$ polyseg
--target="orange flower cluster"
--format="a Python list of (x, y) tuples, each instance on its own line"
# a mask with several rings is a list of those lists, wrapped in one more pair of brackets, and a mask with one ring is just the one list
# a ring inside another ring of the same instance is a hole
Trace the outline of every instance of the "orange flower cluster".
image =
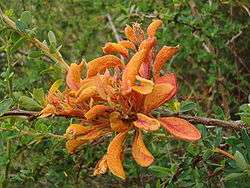
[[(79, 117), (82, 121), (78, 124), (72, 124), (67, 128), (65, 136), (67, 140), (66, 147), (69, 153), (75, 153), (80, 146), (90, 142), (106, 135), (115, 134), (115, 136), (108, 146), (107, 152), (97, 164), (95, 168), (94, 175), (99, 175), (105, 173), (108, 169), (115, 175), (125, 180), (125, 174), (122, 163), (123, 159), (123, 150), (125, 141), (128, 135), (134, 134), (132, 146), (132, 155), (135, 161), (141, 166), (146, 167), (153, 163), (154, 158), (145, 146), (142, 133), (158, 130), (161, 126), (176, 138), (188, 141), (195, 141), (201, 138), (199, 131), (191, 124), (185, 120), (174, 117), (165, 117), (156, 119), (151, 115), (151, 111), (159, 107), (174, 97), (177, 91), (177, 84), (176, 77), (174, 73), (161, 74), (162, 67), (178, 51), (179, 47), (164, 46), (156, 54), (155, 47), (157, 41), (155, 35), (157, 30), (162, 24), (162, 20), (155, 20), (148, 26), (146, 35), (137, 22), (131, 26), (126, 26), (124, 32), (128, 40), (124, 40), (117, 43), (107, 42), (103, 48), (103, 51), (106, 55), (99, 57), (89, 62), (85, 68), (86, 77), (82, 78), (81, 74), (84, 67), (84, 63), (76, 64), (71, 64), (66, 77), (67, 88), (62, 92), (59, 89), (59, 82), (54, 83), (49, 91), (47, 98), (47, 106), (41, 111), (41, 116), (58, 115), (73, 117)], [(119, 58), (113, 54), (121, 55), (124, 58)]]

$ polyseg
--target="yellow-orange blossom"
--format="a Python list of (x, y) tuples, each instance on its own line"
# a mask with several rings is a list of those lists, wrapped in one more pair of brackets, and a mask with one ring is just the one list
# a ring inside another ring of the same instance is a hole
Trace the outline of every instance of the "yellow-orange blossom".
[[(159, 74), (163, 66), (178, 51), (178, 47), (165, 46), (156, 53), (155, 48), (157, 41), (155, 35), (157, 30), (162, 24), (162, 20), (155, 20), (148, 26), (146, 35), (138, 23), (131, 26), (126, 26), (124, 32), (128, 40), (124, 40), (117, 43), (108, 42), (103, 48), (103, 52), (108, 54), (90, 61), (87, 65), (87, 76), (83, 79), (81, 75), (83, 67), (83, 63), (77, 64), (71, 64), (68, 72), (66, 78), (67, 87), (63, 92), (59, 91), (59, 82), (54, 83), (48, 93), (46, 106), (42, 111), (40, 116), (45, 117), (51, 115), (62, 115), (72, 117), (79, 117), (81, 121), (79, 124), (72, 124), (67, 128), (65, 136), (67, 140), (66, 147), (69, 153), (75, 153), (78, 148), (82, 145), (114, 132), (115, 136), (108, 146), (107, 152), (97, 164), (95, 168), (94, 175), (99, 175), (105, 173), (108, 169), (115, 175), (125, 180), (125, 173), (122, 165), (124, 144), (128, 135), (134, 133), (134, 137), (132, 145), (132, 155), (137, 164), (147, 168), (155, 159), (145, 146), (142, 133), (145, 132), (158, 130), (161, 126), (176, 138), (188, 141), (195, 141), (201, 138), (199, 131), (191, 124), (185, 120), (174, 117), (167, 117), (156, 119), (150, 115), (151, 111), (157, 108), (175, 96), (177, 91), (177, 83), (175, 73)], [(124, 56), (124, 61), (117, 57), (116, 54)]]

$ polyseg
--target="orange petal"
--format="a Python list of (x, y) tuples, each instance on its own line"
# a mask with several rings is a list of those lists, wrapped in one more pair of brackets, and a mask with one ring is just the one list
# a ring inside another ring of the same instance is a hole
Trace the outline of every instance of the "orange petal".
[(112, 109), (110, 108), (112, 107), (110, 107), (103, 105), (97, 105), (93, 106), (87, 113), (85, 113), (84, 117), (85, 115), (86, 119), (91, 120), (89, 119), (93, 119), (100, 115), (102, 115), (106, 112)]
[(139, 23), (135, 23), (132, 25), (133, 29), (133, 30), (136, 36), (136, 41), (138, 44), (142, 42), (144, 39), (144, 32), (140, 26), (140, 24)]
[(148, 38), (142, 41), (142, 42), (139, 47), (139, 51), (143, 49), (147, 51), (147, 53), (155, 46), (156, 42), (156, 38), (154, 37), (150, 38)]
[(98, 162), (95, 167), (93, 175), (96, 176), (106, 173), (108, 169), (107, 161), (107, 157), (105, 154)]
[(144, 106), (144, 112), (148, 113), (149, 112), (154, 109), (157, 108), (163, 104), (172, 97), (172, 93), (174, 89), (174, 86), (168, 83), (163, 83), (159, 84), (155, 84), (153, 91), (145, 97)]
[(176, 138), (179, 139), (189, 141), (196, 141), (200, 139), (201, 137), (201, 135), (198, 129), (186, 120), (174, 117), (165, 117), (163, 118), (159, 118), (159, 120), (164, 128), (171, 134)]
[(163, 46), (165, 47), (162, 47), (160, 51), (158, 53), (155, 58), (155, 61), (153, 67), (153, 75), (156, 80), (160, 75), (160, 71), (165, 63), (167, 61), (171, 59), (173, 55), (174, 55), (178, 52), (179, 48), (179, 46), (173, 47), (167, 46)]
[(134, 43), (137, 43), (137, 38), (132, 27), (128, 25), (127, 25), (124, 30), (124, 33), (128, 40), (129, 40)]
[(59, 87), (61, 86), (63, 82), (62, 79), (58, 79), (60, 80), (55, 81), (52, 85), (49, 90), (49, 94), (53, 94), (58, 91)]
[(136, 134), (134, 138), (134, 140), (132, 146), (132, 155), (134, 159), (137, 163), (138, 164), (143, 167), (147, 167), (153, 163), (154, 159), (154, 158), (150, 152), (148, 150), (145, 145), (143, 141), (143, 137), (141, 131), (142, 130), (136, 130)]
[(40, 112), (40, 116), (38, 117), (44, 118), (49, 116), (52, 115), (56, 114), (56, 109), (53, 105), (49, 104)]
[(111, 129), (115, 131), (116, 132), (123, 132), (128, 130), (129, 128), (128, 124), (121, 120), (120, 115), (120, 113), (118, 112), (112, 112), (110, 115), (110, 123)]
[(153, 81), (140, 77), (141, 76), (136, 76), (136, 83), (133, 87), (132, 85), (132, 90), (133, 90), (141, 94), (145, 95), (151, 93), (153, 90), (154, 85)]
[(123, 145), (127, 135), (127, 132), (122, 132), (124, 133), (119, 133), (110, 143), (107, 150), (107, 161), (108, 167), (113, 174), (123, 179), (125, 179), (126, 178), (125, 173), (123, 168), (121, 156), (123, 151)]
[(135, 84), (136, 76), (137, 75), (141, 65), (144, 61), (145, 60), (146, 52), (145, 50), (140, 50), (142, 51), (138, 51), (130, 60), (126, 66), (123, 73), (122, 78), (122, 84), (121, 86), (122, 90), (122, 94), (125, 95), (131, 92), (131, 86), (133, 86)]
[(101, 57), (100, 57), (93, 60), (88, 63), (88, 67), (87, 76), (88, 78), (94, 76), (98, 73), (105, 70), (105, 69), (113, 67), (122, 67), (124, 66), (120, 59), (117, 57), (113, 55), (106, 55)]
[(79, 89), (80, 86), (81, 76), (82, 69), (84, 64), (82, 63), (79, 64), (79, 65), (75, 63), (71, 63), (66, 78), (66, 82), (68, 86), (71, 90), (75, 90)]
[(66, 130), (66, 131), (65, 135), (66, 139), (71, 140), (69, 139), (74, 139), (78, 136), (85, 134), (90, 130), (89, 128), (84, 126), (80, 124), (71, 124)]
[(82, 91), (79, 95), (76, 101), (78, 103), (83, 102), (89, 99), (97, 94), (96, 88), (95, 86), (92, 86), (88, 87), (83, 90)]
[(72, 140), (68, 140), (66, 143), (66, 147), (67, 151), (71, 154), (74, 154), (79, 147), (87, 142), (88, 141), (82, 140), (78, 140), (74, 139)]
[(102, 49), (104, 53), (110, 54), (115, 53), (119, 53), (123, 55), (124, 57), (128, 57), (128, 51), (123, 45), (115, 43), (107, 42), (109, 43), (106, 43), (104, 47)]
[(136, 50), (136, 48), (133, 42), (127, 40), (124, 40), (117, 42), (122, 45), (124, 47), (128, 49)]
[(157, 119), (151, 118), (141, 113), (137, 113), (137, 117), (138, 119), (132, 123), (134, 124), (134, 125), (139, 128), (147, 131), (154, 131), (159, 129), (160, 127), (160, 123)]
[(150, 37), (154, 37), (158, 28), (162, 25), (162, 21), (158, 19), (159, 20), (155, 20), (148, 26), (147, 31), (147, 35)]

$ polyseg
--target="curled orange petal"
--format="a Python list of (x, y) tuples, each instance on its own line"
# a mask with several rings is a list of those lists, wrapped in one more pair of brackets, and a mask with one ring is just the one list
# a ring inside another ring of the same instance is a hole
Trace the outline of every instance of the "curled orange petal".
[(153, 81), (143, 78), (139, 76), (136, 76), (136, 79), (135, 84), (136, 85), (132, 86), (132, 90), (133, 90), (141, 94), (146, 95), (152, 92), (153, 90), (154, 85)]
[(150, 94), (146, 95), (144, 103), (144, 111), (147, 113), (156, 108), (157, 108), (168, 100), (169, 100), (170, 97), (172, 97), (172, 93), (174, 89), (174, 86), (168, 83), (163, 83), (159, 84), (155, 84), (153, 91)]
[(82, 63), (79, 64), (79, 65), (75, 63), (72, 63), (69, 68), (68, 72), (66, 76), (66, 82), (68, 86), (71, 90), (75, 90), (79, 89), (80, 86), (81, 76), (82, 69), (84, 64)]
[(101, 57), (100, 57), (93, 60), (88, 63), (88, 67), (87, 76), (88, 78), (94, 76), (98, 73), (105, 70), (105, 69), (113, 67), (122, 67), (124, 66), (120, 59), (117, 57), (113, 55), (106, 55)]
[(147, 31), (147, 35), (150, 37), (154, 37), (158, 28), (162, 25), (162, 21), (158, 19), (156, 20), (155, 20), (148, 26)]
[(103, 105), (97, 105), (93, 106), (88, 112), (86, 112), (84, 116), (87, 118), (85, 119), (91, 120), (89, 119), (93, 119), (100, 115), (102, 115), (106, 112), (112, 109), (110, 108), (112, 107), (110, 107)]
[(127, 25), (124, 30), (124, 33), (128, 40), (129, 40), (134, 43), (137, 43), (137, 39), (133, 29), (131, 26)]
[(128, 124), (121, 120), (120, 113), (118, 112), (112, 112), (110, 115), (110, 123), (111, 129), (115, 131), (116, 132), (123, 132), (128, 130), (129, 128)]
[(148, 150), (145, 145), (143, 141), (143, 137), (141, 131), (142, 130), (136, 130), (136, 132), (132, 146), (132, 155), (134, 159), (137, 163), (138, 164), (143, 167), (147, 167), (153, 163), (154, 159), (154, 158), (150, 152)]
[(66, 130), (65, 136), (67, 140), (73, 139), (80, 135), (86, 134), (90, 129), (89, 128), (84, 126), (80, 124), (71, 124)]
[(156, 42), (156, 38), (154, 37), (150, 38), (148, 38), (142, 41), (139, 47), (139, 51), (143, 49), (147, 51), (147, 53), (155, 46)]
[(127, 132), (121, 132), (123, 133), (119, 133), (110, 143), (107, 150), (107, 161), (108, 167), (112, 173), (116, 176), (121, 177), (119, 178), (125, 179), (126, 177), (123, 167), (122, 163), (121, 154), (122, 156), (124, 142), (126, 138), (127, 134)]
[(137, 120), (133, 122), (134, 126), (136, 126), (138, 128), (148, 131), (154, 131), (159, 129), (160, 127), (160, 123), (157, 119), (151, 118), (141, 113), (137, 113), (137, 118), (138, 118)]
[(107, 161), (107, 157), (105, 154), (98, 162), (95, 167), (93, 175), (96, 176), (103, 174), (104, 174), (106, 173), (108, 169)]
[(196, 141), (200, 139), (201, 137), (201, 135), (198, 129), (186, 120), (174, 117), (162, 117), (164, 118), (159, 118), (159, 120), (164, 128), (172, 135), (176, 138), (181, 140), (192, 141)]
[(49, 104), (44, 108), (43, 109), (40, 113), (40, 116), (38, 117), (44, 118), (49, 116), (52, 115), (56, 114), (56, 109), (53, 105)]
[(128, 49), (136, 50), (136, 48), (133, 42), (127, 40), (124, 40), (117, 42), (122, 45), (124, 47)]
[(163, 46), (165, 47), (162, 47), (160, 51), (158, 53), (155, 58), (155, 61), (153, 65), (153, 75), (156, 80), (159, 76), (160, 78), (160, 71), (165, 63), (167, 61), (171, 59), (173, 55), (174, 55), (178, 52), (179, 48), (179, 46), (173, 47), (167, 46)]
[(141, 27), (139, 23), (135, 23), (132, 25), (133, 29), (133, 30), (136, 36), (136, 41), (138, 44), (142, 42), (144, 39), (144, 32)]
[(141, 65), (144, 61), (145, 60), (146, 52), (145, 50), (140, 50), (142, 51), (138, 51), (130, 60), (126, 66), (123, 73), (122, 78), (122, 83), (121, 87), (122, 91), (122, 94), (125, 95), (131, 92), (131, 86), (135, 84), (136, 76), (137, 75)]
[(74, 154), (80, 146), (86, 143), (87, 142), (86, 140), (82, 140), (72, 139), (73, 140), (68, 140), (66, 143), (66, 147), (67, 151), (71, 154)]
[(119, 53), (123, 55), (124, 57), (128, 57), (128, 51), (123, 45), (115, 43), (107, 42), (109, 43), (106, 43), (104, 47), (102, 49), (104, 53), (110, 54), (115, 53)]
[(89, 99), (97, 94), (96, 88), (95, 86), (91, 86), (89, 87), (88, 87), (82, 90), (78, 97), (76, 101), (78, 103), (83, 102)]

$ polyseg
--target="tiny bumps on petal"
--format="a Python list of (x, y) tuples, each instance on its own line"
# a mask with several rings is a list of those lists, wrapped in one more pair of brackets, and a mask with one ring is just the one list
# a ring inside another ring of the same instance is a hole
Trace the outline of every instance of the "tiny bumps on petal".
[(129, 55), (128, 51), (123, 45), (115, 43), (107, 42), (109, 43), (106, 43), (104, 47), (102, 49), (104, 53), (110, 54), (115, 53), (119, 53), (125, 57), (128, 57), (128, 53)]
[(154, 37), (156, 33), (156, 32), (161, 25), (162, 25), (162, 21), (158, 19), (156, 20), (155, 20), (149, 25), (147, 29), (147, 33), (148, 37)]

